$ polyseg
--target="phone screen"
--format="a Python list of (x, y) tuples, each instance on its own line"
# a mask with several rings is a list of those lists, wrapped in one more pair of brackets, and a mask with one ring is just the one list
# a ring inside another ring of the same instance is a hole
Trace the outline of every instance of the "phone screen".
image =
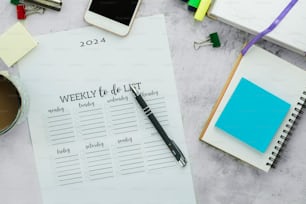
[(130, 23), (133, 16), (133, 14), (137, 5), (138, 0), (92, 0), (92, 2), (89, 8), (90, 11), (100, 15), (104, 16), (113, 20), (119, 22), (128, 26)]

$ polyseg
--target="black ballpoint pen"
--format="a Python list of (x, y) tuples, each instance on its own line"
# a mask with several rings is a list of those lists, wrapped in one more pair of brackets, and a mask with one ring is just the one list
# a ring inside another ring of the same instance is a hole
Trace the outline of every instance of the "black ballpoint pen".
[(130, 87), (135, 96), (136, 99), (139, 104), (143, 110), (145, 114), (149, 119), (159, 134), (170, 150), (171, 152), (182, 167), (186, 166), (187, 162), (186, 159), (181, 151), (174, 141), (169, 138), (167, 134), (158, 121), (154, 115), (151, 110), (146, 103), (139, 92), (131, 85), (130, 86)]

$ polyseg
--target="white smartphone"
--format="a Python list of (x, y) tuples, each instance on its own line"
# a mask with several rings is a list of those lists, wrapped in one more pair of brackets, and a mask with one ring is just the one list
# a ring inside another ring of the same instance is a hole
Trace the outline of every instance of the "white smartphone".
[(89, 4), (84, 17), (86, 22), (121, 36), (126, 36), (130, 30), (140, 4), (142, 0), (90, 0)]

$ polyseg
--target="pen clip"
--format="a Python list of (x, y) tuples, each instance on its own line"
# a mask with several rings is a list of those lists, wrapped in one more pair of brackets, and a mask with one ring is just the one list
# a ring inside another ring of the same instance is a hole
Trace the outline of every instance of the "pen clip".
[(178, 160), (179, 164), (183, 167), (186, 166), (187, 162), (187, 161), (183, 154), (179, 148), (173, 140), (171, 140), (172, 144), (177, 152), (179, 153), (180, 157), (179, 162)]

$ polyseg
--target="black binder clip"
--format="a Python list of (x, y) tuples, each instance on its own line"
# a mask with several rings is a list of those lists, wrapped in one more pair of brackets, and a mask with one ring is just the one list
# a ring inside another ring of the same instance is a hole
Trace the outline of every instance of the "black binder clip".
[(208, 38), (202, 41), (198, 42), (195, 41), (194, 44), (194, 48), (195, 50), (199, 50), (201, 47), (210, 45), (214, 48), (220, 47), (221, 45), (219, 37), (217, 32), (213, 33), (211, 33)]
[(60, 11), (62, 7), (62, 0), (24, 0), (25, 2), (35, 5), (48, 9), (57, 10), (55, 11)]
[(48, 9), (52, 9), (58, 11), (60, 11), (62, 6), (62, 0), (10, 0), (11, 3), (17, 6), (17, 5), (21, 4), (25, 4), (26, 5), (39, 7)]

